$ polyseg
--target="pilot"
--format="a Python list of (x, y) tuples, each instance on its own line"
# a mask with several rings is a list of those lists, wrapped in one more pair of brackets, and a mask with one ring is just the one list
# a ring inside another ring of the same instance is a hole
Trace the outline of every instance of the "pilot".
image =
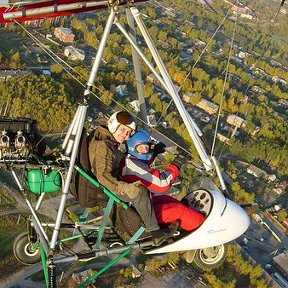
[(126, 141), (126, 148), (127, 156), (120, 161), (120, 178), (125, 181), (132, 182), (140, 181), (142, 186), (146, 187), (152, 194), (153, 204), (157, 220), (159, 224), (168, 224), (177, 222), (182, 229), (186, 231), (192, 231), (201, 225), (205, 218), (203, 214), (193, 209), (188, 207), (173, 197), (168, 195), (163, 195), (157, 196), (153, 193), (160, 193), (167, 192), (179, 175), (179, 171), (184, 161), (177, 159), (167, 166), (164, 171), (160, 171), (151, 167), (153, 161), (157, 155), (165, 151), (165, 145), (161, 142), (156, 144), (145, 130), (139, 130)]
[(154, 246), (159, 246), (171, 236), (170, 232), (162, 231), (158, 224), (147, 189), (145, 187), (141, 186), (139, 181), (132, 181), (128, 182), (119, 180), (119, 163), (121, 158), (123, 158), (123, 154), (118, 148), (119, 145), (125, 142), (136, 129), (136, 120), (131, 114), (126, 111), (117, 111), (109, 118), (107, 127), (99, 125), (88, 137), (89, 143), (88, 149), (89, 153), (89, 158), (93, 173), (99, 182), (112, 192), (116, 193), (117, 197), (123, 201), (132, 203), (144, 223), (146, 232), (151, 232)]

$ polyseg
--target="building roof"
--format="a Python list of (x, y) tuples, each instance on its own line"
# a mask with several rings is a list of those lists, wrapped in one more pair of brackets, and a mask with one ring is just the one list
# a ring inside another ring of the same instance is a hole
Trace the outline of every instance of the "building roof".
[(0, 70), (0, 77), (14, 77), (23, 76), (29, 72), (25, 70)]
[(74, 35), (71, 29), (63, 27), (57, 27), (54, 29), (58, 29), (56, 30), (60, 31), (65, 34), (70, 35)]
[(84, 60), (85, 56), (85, 52), (81, 49), (79, 49), (71, 45), (66, 47), (65, 46), (64, 54), (70, 58), (72, 60), (78, 60), (76, 59)]
[(219, 106), (218, 105), (203, 98), (195, 105), (198, 107), (199, 107), (204, 110), (210, 114), (216, 113), (219, 108)]
[(246, 120), (234, 114), (232, 114), (227, 117), (227, 122), (232, 125), (234, 126), (241, 127), (241, 126), (245, 127), (246, 123)]
[(266, 178), (268, 176), (267, 172), (253, 165), (251, 165), (247, 168), (247, 172), (251, 174), (252, 171), (254, 175), (255, 174), (256, 174), (258, 178), (262, 173)]
[(281, 270), (282, 271), (286, 271), (286, 278), (288, 274), (287, 270), (288, 272), (288, 253), (284, 253), (286, 252), (282, 253), (274, 257), (273, 256), (273, 260), (278, 266)]
[(128, 103), (132, 106), (132, 107), (134, 111), (139, 112), (140, 110), (140, 105), (139, 100), (134, 100)]

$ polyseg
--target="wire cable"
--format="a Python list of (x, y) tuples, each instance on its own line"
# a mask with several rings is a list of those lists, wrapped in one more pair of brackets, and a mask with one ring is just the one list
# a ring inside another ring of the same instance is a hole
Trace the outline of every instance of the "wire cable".
[(221, 99), (218, 111), (214, 135), (211, 151), (211, 157), (213, 156), (216, 142), (218, 126), (219, 126), (220, 115), (222, 110), (223, 103), (225, 98), (224, 94), (225, 92), (227, 79), (228, 77), (230, 61), (232, 53), (233, 48), (233, 44), (235, 36), (235, 33), (238, 21), (238, 12), (236, 18), (236, 19), (234, 22), (233, 31), (232, 35), (230, 48), (228, 57), (226, 69), (225, 74), (224, 81), (222, 89)]

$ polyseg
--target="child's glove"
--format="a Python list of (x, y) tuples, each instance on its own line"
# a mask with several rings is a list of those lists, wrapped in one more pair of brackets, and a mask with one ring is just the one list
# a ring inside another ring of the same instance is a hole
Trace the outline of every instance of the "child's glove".
[(159, 143), (155, 144), (153, 153), (153, 157), (157, 157), (156, 156), (165, 152), (166, 145), (162, 142), (157, 142)]

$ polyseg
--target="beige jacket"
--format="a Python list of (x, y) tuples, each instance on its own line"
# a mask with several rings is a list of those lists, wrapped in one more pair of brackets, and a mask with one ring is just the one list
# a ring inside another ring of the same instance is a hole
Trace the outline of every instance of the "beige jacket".
[(122, 181), (120, 181), (118, 177), (119, 173), (119, 162), (124, 156), (122, 152), (117, 149), (119, 145), (115, 140), (113, 136), (109, 131), (107, 127), (103, 126), (99, 126), (88, 136), (89, 144), (89, 157), (93, 173), (96, 177), (99, 182), (112, 192), (116, 193), (117, 195), (134, 194), (140, 193), (140, 187), (138, 187), (139, 183), (129, 183)]

